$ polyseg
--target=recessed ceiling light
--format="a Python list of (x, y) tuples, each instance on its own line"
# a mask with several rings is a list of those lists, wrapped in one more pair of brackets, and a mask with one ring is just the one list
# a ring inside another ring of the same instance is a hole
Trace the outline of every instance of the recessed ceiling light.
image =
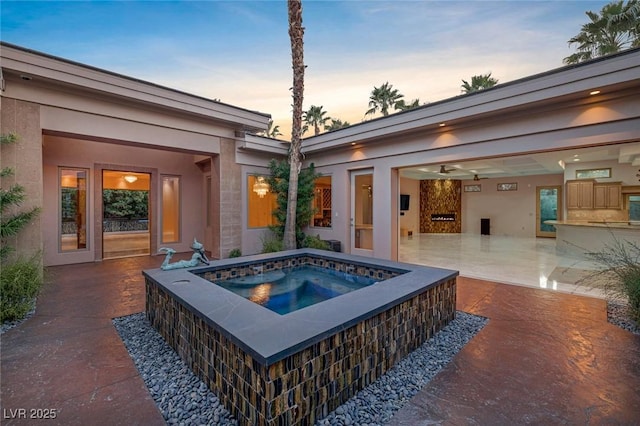
[(354, 146), (357, 144), (354, 142), (352, 142), (351, 145)]
[(576, 162), (580, 161), (580, 159), (578, 158), (574, 158), (573, 161)]
[(446, 125), (443, 121), (442, 123), (439, 123), (439, 127), (444, 127)]
[(590, 92), (590, 95), (596, 95), (602, 92), (599, 91), (601, 90), (594, 90)]

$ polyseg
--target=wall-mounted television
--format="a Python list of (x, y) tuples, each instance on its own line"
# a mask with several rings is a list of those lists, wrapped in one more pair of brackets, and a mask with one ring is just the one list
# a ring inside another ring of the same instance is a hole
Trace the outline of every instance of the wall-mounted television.
[(407, 211), (409, 210), (410, 200), (410, 195), (406, 194), (401, 194), (400, 197), (400, 210), (403, 211)]

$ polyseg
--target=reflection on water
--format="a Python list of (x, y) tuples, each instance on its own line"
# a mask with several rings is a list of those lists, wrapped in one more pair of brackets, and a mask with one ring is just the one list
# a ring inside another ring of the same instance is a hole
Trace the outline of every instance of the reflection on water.
[(248, 298), (253, 302), (264, 305), (269, 299), (272, 283), (265, 283), (256, 286), (252, 289), (250, 294)]

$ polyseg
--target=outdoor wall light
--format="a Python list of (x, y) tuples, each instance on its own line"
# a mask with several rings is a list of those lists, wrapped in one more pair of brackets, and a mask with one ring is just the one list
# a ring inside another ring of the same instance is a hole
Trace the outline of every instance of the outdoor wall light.
[(260, 176), (256, 177), (256, 181), (253, 185), (253, 190), (260, 198), (264, 198), (264, 197), (269, 191), (269, 184), (266, 182), (264, 177)]
[(133, 183), (137, 181), (137, 176), (131, 175), (125, 175), (124, 178), (128, 183)]

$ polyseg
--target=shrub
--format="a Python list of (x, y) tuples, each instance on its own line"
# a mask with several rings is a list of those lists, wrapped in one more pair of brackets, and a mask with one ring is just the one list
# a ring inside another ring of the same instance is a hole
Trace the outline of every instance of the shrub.
[(602, 267), (597, 271), (581, 280), (593, 287), (600, 287), (608, 298), (622, 298), (628, 301), (633, 319), (640, 324), (640, 247), (638, 243), (626, 240), (622, 241), (614, 237), (612, 245), (606, 245), (601, 251), (588, 253), (587, 256)]
[[(309, 224), (316, 211), (313, 203), (315, 195), (315, 180), (322, 175), (315, 172), (315, 168), (312, 162), (308, 168), (301, 169), (298, 176), (298, 186), (296, 210), (296, 244), (298, 248), (303, 247), (305, 235), (302, 231), (303, 227)], [(288, 161), (284, 160), (281, 161), (271, 160), (269, 166), (271, 175), (266, 179), (270, 186), (270, 191), (276, 194), (277, 200), (277, 205), (273, 213), (277, 224), (269, 226), (270, 230), (274, 233), (276, 237), (282, 240), (284, 236), (284, 231), (287, 213), (290, 165)]]
[(284, 250), (284, 244), (282, 239), (275, 236), (270, 236), (262, 239), (263, 247), (262, 253), (272, 253)]
[(237, 248), (233, 249), (229, 252), (229, 258), (234, 258), (241, 257), (242, 255), (241, 250)]
[[(0, 261), (8, 259), (10, 254), (14, 251), (14, 247), (8, 245), (9, 238), (18, 235), (20, 231), (38, 215), (41, 209), (37, 207), (33, 208), (28, 211), (18, 212), (11, 212), (10, 208), (16, 208), (26, 199), (27, 195), (24, 187), (16, 183), (8, 188), (0, 187)], [(0, 145), (7, 145), (17, 143), (19, 137), (14, 133), (0, 134)], [(14, 175), (15, 169), (8, 167), (0, 169), (0, 178), (5, 178)]]
[(34, 306), (35, 300), (42, 286), (43, 281), (41, 264), (39, 254), (29, 259), (21, 257), (10, 263), (3, 263), (0, 273), (0, 322), (11, 321), (22, 318), (27, 315)]
[(319, 235), (315, 236), (306, 235), (303, 241), (303, 247), (310, 248), (325, 250), (331, 250), (331, 246), (327, 241), (321, 240)]

